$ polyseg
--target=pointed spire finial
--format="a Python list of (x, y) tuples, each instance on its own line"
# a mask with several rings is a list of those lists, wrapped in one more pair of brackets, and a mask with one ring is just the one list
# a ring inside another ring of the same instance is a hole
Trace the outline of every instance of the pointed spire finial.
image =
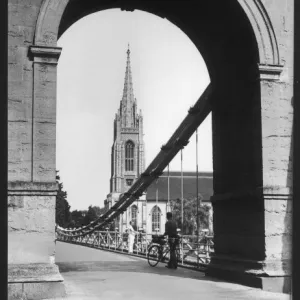
[(130, 46), (128, 42), (128, 47), (127, 54), (129, 57), (130, 51)]
[(136, 114), (136, 103), (133, 92), (132, 76), (131, 72), (130, 59), (130, 46), (128, 42), (127, 57), (127, 61), (126, 65), (125, 78), (122, 99), (120, 105), (121, 118), (122, 118), (121, 126), (128, 127), (134, 127), (136, 122), (135, 118)]

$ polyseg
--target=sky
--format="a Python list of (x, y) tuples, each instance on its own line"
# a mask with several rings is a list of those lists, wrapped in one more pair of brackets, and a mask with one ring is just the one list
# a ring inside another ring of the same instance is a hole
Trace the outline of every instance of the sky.
[[(131, 51), (131, 65), (134, 95), (137, 100), (138, 109), (142, 110), (144, 125), (145, 159), (147, 167), (186, 116), (189, 108), (197, 101), (208, 85), (210, 81), (205, 63), (198, 50), (188, 36), (176, 26), (167, 20), (146, 12), (139, 11), (129, 12), (118, 9), (111, 9), (88, 15), (75, 23), (58, 39), (58, 46), (63, 48), (58, 65), (57, 100), (57, 157), (56, 166), (72, 209), (87, 209), (90, 204), (102, 207), (110, 188), (111, 164), (111, 149), (113, 142), (113, 122), (122, 97), (125, 74), (128, 43)], [(211, 116), (210, 114), (198, 129), (198, 159), (199, 171), (212, 171), (212, 139)], [(183, 171), (196, 171), (196, 146), (194, 133), (183, 152)], [(170, 170), (180, 170), (180, 152), (170, 164)]]

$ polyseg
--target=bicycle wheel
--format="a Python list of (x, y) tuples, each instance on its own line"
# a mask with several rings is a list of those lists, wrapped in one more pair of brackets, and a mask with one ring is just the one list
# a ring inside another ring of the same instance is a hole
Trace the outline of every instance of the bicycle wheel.
[(159, 246), (157, 245), (153, 245), (149, 248), (147, 256), (148, 263), (151, 267), (155, 267), (157, 265), (161, 258), (161, 250)]

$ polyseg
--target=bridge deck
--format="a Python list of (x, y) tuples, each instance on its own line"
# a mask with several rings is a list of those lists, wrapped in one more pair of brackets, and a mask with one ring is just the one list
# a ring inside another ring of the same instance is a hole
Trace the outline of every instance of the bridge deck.
[(224, 282), (207, 277), (201, 272), (180, 268), (176, 270), (170, 270), (166, 268), (161, 264), (154, 268), (150, 267), (145, 259), (99, 250), (88, 248), (81, 246), (57, 242), (56, 253), (56, 261), (64, 278), (67, 292), (67, 299), (72, 300), (89, 300), (108, 299), (106, 300), (128, 299), (132, 300), (165, 299), (179, 300), (186, 299), (192, 300), (197, 299), (270, 299), (274, 300), (281, 299), (283, 300), (290, 299), (289, 295), (283, 294), (277, 294), (243, 286), (236, 284)]

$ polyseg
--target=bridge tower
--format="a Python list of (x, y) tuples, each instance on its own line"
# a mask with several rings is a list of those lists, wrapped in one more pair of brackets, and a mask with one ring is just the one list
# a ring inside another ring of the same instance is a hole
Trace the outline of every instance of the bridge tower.
[[(120, 194), (126, 192), (145, 169), (144, 143), (143, 138), (143, 118), (141, 110), (137, 110), (137, 101), (134, 95), (130, 59), (130, 50), (128, 44), (126, 68), (122, 100), (120, 102), (120, 106), (115, 116), (114, 125), (114, 141), (112, 146), (111, 159), (111, 168), (110, 193), (107, 197), (106, 205), (110, 207), (119, 199)], [(146, 227), (145, 205), (146, 207), (145, 196), (142, 196), (137, 203), (133, 204), (119, 221), (119, 230), (122, 226), (126, 226), (131, 219), (137, 228)]]

